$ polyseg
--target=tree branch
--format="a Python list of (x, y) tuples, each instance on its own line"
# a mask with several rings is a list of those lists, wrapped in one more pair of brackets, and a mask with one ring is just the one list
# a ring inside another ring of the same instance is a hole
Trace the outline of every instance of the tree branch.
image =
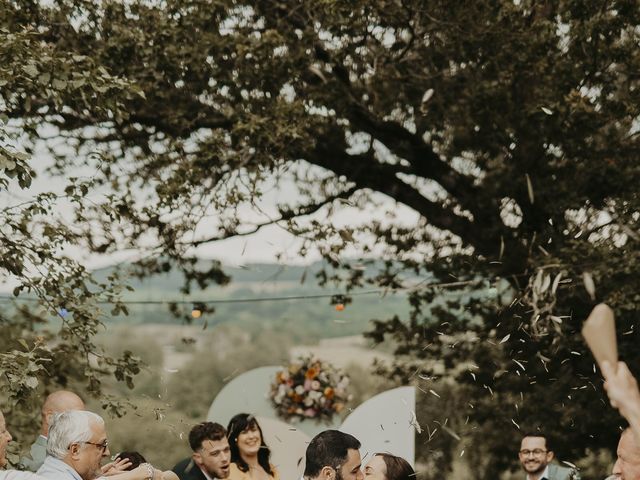
[(415, 210), (425, 217), (432, 225), (444, 230), (448, 230), (472, 244), (473, 232), (477, 227), (468, 219), (456, 214), (451, 210), (426, 198), (417, 190), (399, 179), (396, 174), (402, 171), (402, 166), (398, 170), (395, 165), (377, 163), (373, 163), (367, 154), (351, 155), (339, 147), (340, 143), (326, 139), (322, 139), (314, 151), (306, 153), (303, 158), (312, 163), (332, 171), (337, 175), (344, 176), (350, 181), (354, 182), (358, 188), (366, 188), (383, 193)]
[(285, 221), (315, 213), (323, 207), (339, 199), (347, 199), (360, 188), (354, 186), (346, 190), (335, 195), (327, 197), (323, 201), (316, 203), (301, 206), (296, 209), (285, 210), (281, 210), (281, 214), (279, 218), (274, 219), (255, 225), (252, 229), (245, 232), (226, 232), (222, 234), (191, 242), (180, 242), (192, 246), (197, 246), (234, 237), (245, 236), (255, 233), (264, 227), (275, 224), (282, 221)]

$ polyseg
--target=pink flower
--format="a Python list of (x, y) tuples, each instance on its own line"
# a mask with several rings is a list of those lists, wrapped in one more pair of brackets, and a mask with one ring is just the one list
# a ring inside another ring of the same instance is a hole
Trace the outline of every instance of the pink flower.
[(311, 390), (312, 389), (312, 385), (313, 383), (310, 379), (306, 379), (304, 383), (304, 390), (307, 391)]
[(309, 408), (304, 411), (304, 415), (307, 417), (314, 417), (316, 413), (315, 409)]

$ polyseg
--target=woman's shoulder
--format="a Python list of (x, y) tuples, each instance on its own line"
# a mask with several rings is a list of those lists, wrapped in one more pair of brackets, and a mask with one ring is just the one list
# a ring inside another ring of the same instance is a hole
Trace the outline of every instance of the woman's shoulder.
[(273, 477), (271, 477), (275, 480), (279, 480), (280, 478), (279, 473), (277, 468), (274, 464), (270, 463), (270, 467), (273, 474)]
[(231, 462), (230, 464), (230, 468), (228, 480), (240, 480), (249, 479), (250, 477), (249, 473), (241, 471), (235, 462)]

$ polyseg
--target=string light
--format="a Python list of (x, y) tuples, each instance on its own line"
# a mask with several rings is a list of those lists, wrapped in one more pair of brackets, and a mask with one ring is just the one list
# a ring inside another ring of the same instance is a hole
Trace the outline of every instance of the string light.
[[(404, 287), (397, 287), (392, 289), (384, 288), (351, 292), (345, 294), (341, 293), (314, 294), (271, 297), (245, 298), (205, 300), (123, 300), (118, 303), (125, 305), (167, 305), (171, 304), (180, 305), (193, 305), (195, 310), (199, 309), (201, 314), (206, 305), (285, 301), (290, 301), (316, 299), (353, 297), (367, 295), (385, 295), (391, 293), (396, 293), (420, 289), (435, 288), (453, 288), (467, 286), (484, 284), (487, 280), (477, 279), (473, 280), (439, 283), (429, 283), (421, 282), (415, 285)], [(10, 295), (0, 295), (0, 301), (10, 302), (14, 301), (31, 302), (37, 302), (41, 300), (36, 297), (17, 297)], [(94, 304), (101, 304), (112, 305), (115, 301), (98, 300)], [(62, 313), (63, 309), (61, 307), (57, 313)], [(69, 312), (65, 309), (67, 316)], [(344, 303), (342, 305), (344, 309)]]

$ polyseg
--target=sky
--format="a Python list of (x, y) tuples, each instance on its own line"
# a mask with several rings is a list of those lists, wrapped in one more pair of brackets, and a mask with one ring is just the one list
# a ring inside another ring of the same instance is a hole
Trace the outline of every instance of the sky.
[[(309, 264), (322, 258), (318, 252), (313, 250), (303, 258), (297, 253), (302, 242), (278, 225), (269, 225), (251, 235), (237, 237), (200, 246), (194, 252), (197, 257), (220, 260), (224, 265), (237, 266), (252, 263), (276, 263), (296, 265)], [(342, 205), (339, 211), (333, 214), (330, 220), (334, 225), (341, 226), (353, 225), (377, 220), (384, 221), (390, 211), (394, 213), (404, 225), (414, 224), (419, 220), (416, 212), (378, 193), (376, 198), (377, 204), (373, 204), (364, 209)], [(21, 190), (16, 187), (7, 191), (0, 191), (0, 208), (2, 208), (29, 200), (39, 193), (50, 191), (63, 193), (67, 179), (54, 177), (46, 173), (46, 168), (52, 164), (53, 160), (42, 145), (36, 145), (30, 166), (38, 173), (29, 190)], [(85, 251), (75, 248), (66, 252), (89, 268), (94, 269), (102, 268), (116, 263), (132, 261), (140, 257), (140, 252), (129, 250), (106, 256), (102, 255), (92, 255)], [(293, 183), (281, 182), (278, 188), (269, 188), (260, 201), (259, 210), (275, 217), (277, 212), (276, 205), (285, 203), (289, 204), (296, 203), (297, 191)], [(264, 222), (268, 217), (252, 211), (245, 211), (246, 219)], [(70, 219), (70, 208), (61, 204), (56, 213), (63, 218)], [(309, 218), (327, 222), (327, 210), (321, 210)], [(355, 244), (346, 255), (356, 257), (363, 255)], [(50, 137), (53, 132), (41, 132), (42, 137)], [(76, 177), (90, 172), (72, 172)]]

